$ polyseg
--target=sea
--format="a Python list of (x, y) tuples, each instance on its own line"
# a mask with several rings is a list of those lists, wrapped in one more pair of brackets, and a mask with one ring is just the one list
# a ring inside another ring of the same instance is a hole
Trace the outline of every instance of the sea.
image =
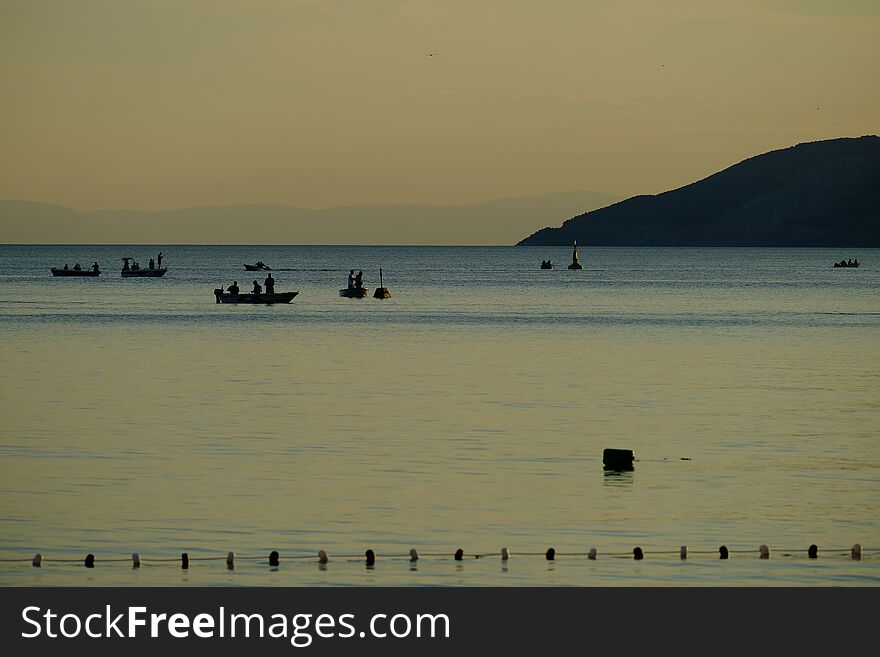
[[(0, 586), (879, 586), (880, 568), (880, 249), (579, 248), (584, 270), (567, 270), (572, 247), (1, 245), (0, 255)], [(261, 259), (273, 268), (276, 291), (299, 291), (290, 305), (218, 305), (213, 290), (236, 282), (245, 291), (266, 277), (242, 267)], [(121, 278), (122, 257), (133, 257), (143, 267), (161, 251), (169, 272), (162, 278)], [(103, 270), (97, 278), (55, 278), (49, 268), (78, 263)], [(632, 470), (605, 469), (602, 454), (606, 448), (634, 451)], [(363, 272), (367, 299), (340, 298), (350, 269)], [(381, 272), (391, 298), (372, 298)], [(844, 258), (858, 258), (860, 268), (833, 268)], [(365, 565), (365, 550), (375, 551), (375, 565)], [(267, 564), (271, 551), (279, 552), (279, 566)]]

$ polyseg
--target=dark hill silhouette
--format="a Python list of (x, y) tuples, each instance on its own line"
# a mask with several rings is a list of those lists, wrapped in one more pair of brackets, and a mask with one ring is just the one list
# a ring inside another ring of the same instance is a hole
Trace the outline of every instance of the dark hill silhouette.
[(737, 246), (880, 247), (880, 136), (866, 136), (805, 143), (753, 157), (697, 182), (662, 194), (638, 196), (569, 219), (558, 228), (547, 227), (520, 241), (517, 245), (570, 245), (575, 240), (584, 246)]

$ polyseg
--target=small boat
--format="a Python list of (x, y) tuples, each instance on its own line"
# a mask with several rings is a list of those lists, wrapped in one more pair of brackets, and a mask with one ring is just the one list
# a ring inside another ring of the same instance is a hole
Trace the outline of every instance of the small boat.
[[(123, 257), (124, 266), (121, 272), (122, 277), (163, 277), (169, 268), (155, 267), (140, 268), (137, 262), (132, 257)], [(129, 265), (130, 260), (134, 263)], [(153, 264), (152, 259), (150, 264)]]
[(272, 268), (266, 265), (261, 261), (257, 261), (254, 265), (246, 264), (243, 265), (246, 271), (259, 271), (263, 270), (267, 271), (271, 271)]
[(856, 260), (857, 261), (851, 262), (843, 261), (834, 263), (832, 267), (839, 268), (858, 268), (860, 263)]
[(552, 262), (548, 260), (549, 261), (542, 261), (541, 265), (541, 269), (552, 269), (553, 267)]
[(224, 291), (222, 288), (214, 289), (216, 303), (238, 303), (263, 304), (290, 303), (294, 297), (298, 295), (299, 291), (274, 293), (258, 293), (260, 294), (246, 293), (232, 294)]
[(75, 277), (95, 277), (100, 274), (100, 270), (90, 269), (81, 270), (69, 269), (61, 269), (53, 267), (51, 270), (53, 276), (60, 277), (74, 276)]
[(368, 287), (362, 287), (358, 288), (354, 287), (352, 288), (339, 289), (339, 296), (349, 298), (365, 298), (368, 294)]

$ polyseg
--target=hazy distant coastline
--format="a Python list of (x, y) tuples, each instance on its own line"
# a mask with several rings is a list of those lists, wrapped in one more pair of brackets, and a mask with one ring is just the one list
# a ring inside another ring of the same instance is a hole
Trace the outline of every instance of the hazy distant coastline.
[(83, 213), (61, 206), (14, 200), (0, 200), (0, 243), (105, 244), (121, 243), (142, 244), (293, 244), (336, 245), (349, 244), (372, 245), (392, 244), (415, 245), (509, 245), (536, 226), (617, 201), (620, 197), (589, 191), (571, 191), (532, 197), (500, 199), (461, 205), (401, 204), (391, 205), (355, 205), (316, 209), (267, 204), (210, 206), (161, 211), (103, 210)]

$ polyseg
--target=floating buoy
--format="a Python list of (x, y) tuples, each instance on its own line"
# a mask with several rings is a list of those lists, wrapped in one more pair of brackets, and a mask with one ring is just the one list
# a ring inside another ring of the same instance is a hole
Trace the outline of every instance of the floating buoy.
[(455, 553), (454, 557), (456, 561), (460, 561), (463, 560), (463, 555), (464, 555), (463, 551), (460, 547)]
[(375, 563), (375, 552), (371, 549), (367, 549), (365, 553), (365, 561), (367, 566), (373, 566)]
[(555, 556), (556, 552), (554, 548), (550, 547), (546, 552), (545, 557), (547, 561), (551, 561), (555, 560)]
[(182, 569), (187, 570), (189, 567), (189, 558), (188, 553), (182, 553), (181, 556), (181, 565)]
[(852, 547), (851, 551), (851, 555), (853, 560), (861, 560), (861, 554), (862, 548), (859, 543), (855, 543)]
[(682, 560), (686, 560), (687, 558), (687, 547), (686, 545), (682, 545), (680, 549), (680, 559)]
[(274, 567), (278, 567), (280, 562), (280, 554), (276, 551), (272, 551), (269, 556), (269, 565)]
[(412, 548), (409, 553), (411, 562), (415, 562), (419, 560), (419, 555), (416, 549)]
[(379, 270), (380, 276), (380, 287), (375, 289), (373, 297), (379, 299), (386, 299), (391, 297), (390, 292), (383, 284), (383, 270), (380, 266)]
[(639, 547), (635, 547), (633, 550), (633, 555), (635, 560), (642, 560), (644, 555), (642, 549)]
[(813, 544), (808, 549), (808, 557), (812, 559), (816, 559), (818, 555), (818, 549), (817, 545)]
[(139, 554), (140, 553), (134, 552), (136, 553), (132, 553), (132, 567), (135, 568), (139, 568), (141, 565), (141, 560)]
[(85, 558), (84, 564), (86, 568), (94, 568), (95, 560), (95, 555), (90, 553)]
[(727, 547), (723, 545), (719, 547), (719, 558), (723, 560), (729, 558), (729, 552)]
[(588, 553), (588, 559), (592, 560), (596, 560), (597, 556), (597, 549), (595, 548), (591, 548)]
[(634, 458), (634, 454), (632, 450), (622, 449), (616, 449), (608, 448), (603, 451), (603, 464), (605, 469), (610, 470), (633, 470)]
[(759, 559), (770, 559), (770, 549), (766, 544), (762, 544), (759, 548)]
[(40, 553), (36, 553), (33, 558), (32, 562), (32, 566), (36, 568), (40, 568), (41, 566), (42, 560), (42, 556)]
[(509, 560), (510, 556), (510, 552), (508, 548), (504, 546), (501, 550), (501, 558), (504, 562), (505, 561)]
[(318, 557), (319, 563), (324, 564), (328, 563), (328, 556), (325, 550), (321, 549), (318, 553)]
[(226, 564), (227, 562), (227, 567), (229, 570), (233, 570), (234, 568), (235, 553), (233, 551), (229, 551), (227, 555)]

